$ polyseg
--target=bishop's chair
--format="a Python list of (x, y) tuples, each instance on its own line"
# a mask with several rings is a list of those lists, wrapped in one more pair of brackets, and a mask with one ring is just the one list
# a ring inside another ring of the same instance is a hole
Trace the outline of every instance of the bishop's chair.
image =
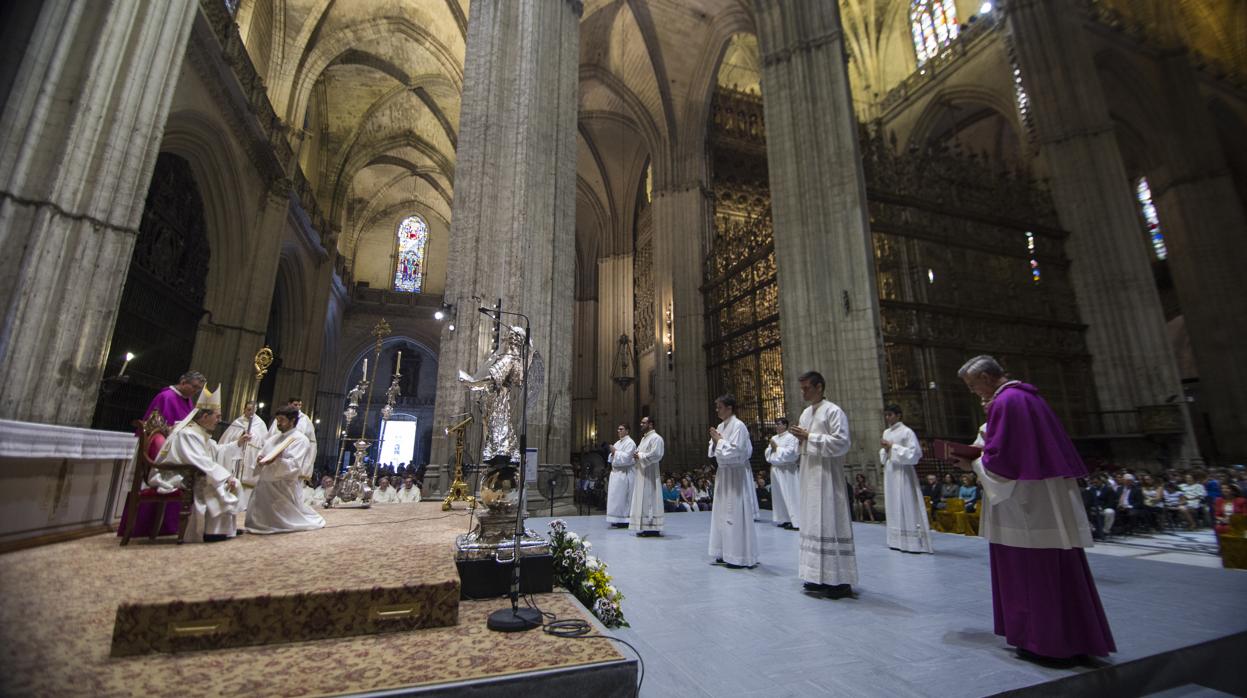
[(146, 528), (149, 539), (154, 539), (161, 535), (173, 535), (172, 531), (164, 531), (167, 508), (170, 504), (179, 507), (176, 532), (178, 544), (183, 543), (193, 502), (193, 492), (196, 479), (201, 472), (192, 465), (161, 463), (160, 470), (181, 474), (185, 488), (164, 495), (155, 488), (147, 486), (149, 472), (155, 465), (151, 452), (153, 440), (163, 435), (168, 425), (158, 409), (153, 411), (146, 421), (133, 420), (132, 425), (139, 430), (140, 438), (136, 456), (131, 489), (127, 496), (119, 533), (122, 547), (127, 545), (137, 528)]

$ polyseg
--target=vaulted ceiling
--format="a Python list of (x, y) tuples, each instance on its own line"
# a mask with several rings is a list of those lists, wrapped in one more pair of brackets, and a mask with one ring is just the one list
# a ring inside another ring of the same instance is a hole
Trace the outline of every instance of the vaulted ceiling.
[[(236, 20), (277, 113), (293, 126), (293, 143), (321, 206), (340, 230), (339, 251), (351, 262), (363, 234), (415, 210), (449, 230), (470, 0), (242, 0)], [(655, 192), (690, 186), (704, 176), (704, 141), (710, 97), (716, 84), (760, 90), (760, 64), (751, 0), (585, 0), (581, 24), (577, 202), (578, 249), (586, 260), (628, 249), (637, 190), (647, 164), (652, 165)], [(908, 28), (910, 0), (839, 0), (858, 113), (915, 69)], [(1247, 4), (1238, 0), (1103, 0), (1104, 4), (1141, 29), (1150, 27), (1211, 56), (1243, 64), (1247, 57)], [(962, 23), (979, 9), (982, 0), (956, 0)]]

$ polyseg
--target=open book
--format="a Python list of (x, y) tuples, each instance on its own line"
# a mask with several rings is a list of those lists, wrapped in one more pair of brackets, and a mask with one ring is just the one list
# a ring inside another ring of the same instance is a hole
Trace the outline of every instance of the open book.
[(933, 456), (938, 459), (949, 461), (959, 458), (972, 461), (980, 457), (982, 453), (982, 448), (978, 446), (958, 443), (939, 439), (933, 440)]
[(275, 461), (287, 447), (291, 444), (294, 439), (294, 434), (292, 434), (285, 439), (271, 452), (262, 456), (258, 462), (261, 465), (268, 465)]

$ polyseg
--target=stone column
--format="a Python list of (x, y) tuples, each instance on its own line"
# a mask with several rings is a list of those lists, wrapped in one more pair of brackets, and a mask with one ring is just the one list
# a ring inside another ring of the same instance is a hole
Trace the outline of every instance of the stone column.
[(0, 249), (0, 383), (0, 418), (89, 427), (146, 195), (197, 5), (190, 0), (150, 3), (49, 0), (43, 4), (0, 116)]
[(630, 425), (634, 441), (638, 438), (634, 385), (622, 390), (612, 379), (620, 334), (628, 334), (630, 351), (636, 347), (633, 336), (634, 318), (634, 275), (633, 254), (620, 254), (598, 259), (597, 356), (595, 378), (597, 400), (595, 412), (602, 417), (595, 422), (600, 440), (612, 443), (617, 440), (616, 427), (621, 423)]
[[(530, 316), (534, 346), (544, 363), (545, 385), (528, 418), (529, 446), (538, 448), (541, 463), (569, 464), (570, 391), (574, 273), (574, 226), (579, 18), (583, 7), (579, 1), (514, 2), (510, 0), (476, 0), (469, 19), (452, 226), (445, 298), (457, 308), (457, 332), (443, 331), (439, 365), (432, 462), (445, 465), (453, 454), (443, 430), (453, 415), (469, 410), (467, 395), (455, 378), (458, 370), (474, 371), (488, 352), (488, 333), (480, 329), (491, 322), (475, 310), (501, 297), (504, 311), (522, 312)], [(504, 315), (505, 321), (522, 326), (520, 319)]]
[(283, 233), (290, 203), (288, 179), (280, 178), (273, 181), (261, 198), (252, 233), (241, 237), (251, 246), (242, 257), (243, 261), (229, 276), (230, 288), (222, 290), (217, 306), (200, 324), (191, 365), (205, 374), (213, 388), (219, 382), (226, 386), (223, 407), (227, 419), (241, 414), (245, 402), (253, 398), (257, 385), (254, 378), (254, 356), (263, 346)]
[(572, 425), (571, 448), (573, 452), (583, 451), (587, 445), (591, 448), (597, 444), (598, 429), (596, 425), (596, 404), (598, 392), (596, 379), (598, 363), (600, 359), (596, 334), (592, 329), (597, 327), (598, 317), (598, 302), (596, 298), (576, 299), (575, 306), (575, 327), (585, 330), (577, 332), (573, 339), (574, 360), (572, 365), (573, 381), (573, 390), (571, 398)]
[[(681, 185), (669, 185), (654, 189), (652, 197), (652, 211), (654, 230), (654, 339), (656, 362), (655, 397), (653, 414), (666, 446), (665, 465), (670, 469), (705, 465), (708, 430), (713, 419), (712, 396), (708, 394), (705, 343), (704, 299), (701, 290), (706, 243), (711, 237), (712, 203), (704, 181), (695, 180)], [(671, 329), (668, 333), (666, 322), (668, 308), (671, 312)], [(666, 353), (669, 345), (673, 355), (669, 363)]]
[[(1073, 3), (1044, 0), (1011, 0), (1006, 9), (1006, 24), (1028, 95), (1038, 143), (1051, 173), (1053, 198), (1062, 226), (1071, 232), (1065, 247), (1071, 259), (1071, 277), (1083, 321), (1088, 324), (1087, 338), (1101, 410), (1131, 410), (1141, 406), (1161, 404), (1183, 394), (1174, 354), (1166, 334), (1163, 313), (1140, 228), (1139, 213), (1116, 140), (1114, 127), (1089, 49), (1091, 43)], [(1199, 457), (1188, 419), (1181, 457), (1185, 462)]]
[(787, 407), (795, 418), (803, 407), (796, 377), (808, 370), (819, 370), (827, 380), (827, 398), (844, 408), (850, 422), (853, 447), (847, 457), (848, 465), (876, 464), (882, 405), (882, 342), (872, 249), (856, 121), (852, 108), (838, 3), (810, 3), (799, 0), (756, 0), (760, 46), (775, 251), (780, 297), (780, 314)]
[(1242, 280), (1242, 262), (1247, 259), (1247, 220), (1213, 124), (1200, 91), (1198, 77), (1184, 53), (1166, 56), (1162, 61), (1163, 91), (1168, 100), (1157, 106), (1170, 110), (1163, 168), (1148, 174), (1168, 252), (1167, 258), (1201, 378), (1197, 408), (1210, 425), (1217, 453), (1208, 455), (1222, 464), (1247, 461), (1247, 323), (1226, 320), (1247, 317), (1247, 290)]

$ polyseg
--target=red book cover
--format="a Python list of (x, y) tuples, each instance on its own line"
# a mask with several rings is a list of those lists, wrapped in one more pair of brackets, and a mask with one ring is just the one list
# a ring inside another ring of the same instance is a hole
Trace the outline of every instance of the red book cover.
[(933, 449), (935, 457), (942, 460), (951, 461), (957, 457), (972, 461), (980, 457), (982, 453), (982, 448), (978, 446), (958, 443), (939, 439), (933, 440)]

